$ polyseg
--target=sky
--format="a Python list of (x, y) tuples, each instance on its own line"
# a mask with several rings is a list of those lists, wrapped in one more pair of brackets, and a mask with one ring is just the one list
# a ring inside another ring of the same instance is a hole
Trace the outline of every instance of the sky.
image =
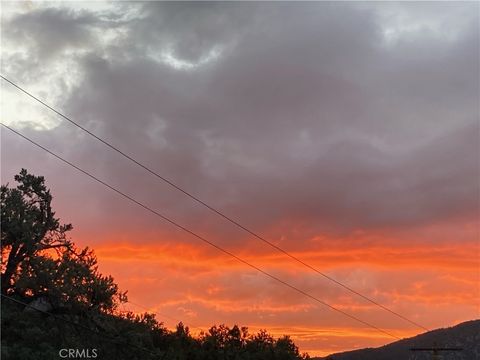
[[(479, 2), (171, 2), (1, 2), (1, 73), (55, 108), (163, 176), (324, 273), (427, 328), (447, 327), (480, 316), (479, 215), (479, 78)], [(102, 272), (112, 274), (132, 302), (124, 310), (153, 311), (170, 328), (182, 319), (195, 333), (214, 324), (245, 325), (254, 331), (264, 327), (276, 336), (290, 334), (301, 350), (316, 355), (388, 343), (395, 340), (281, 285), (128, 202), (3, 128), (1, 132), (1, 182), (13, 184), (13, 176), (22, 168), (44, 176), (54, 196), (53, 205), (62, 221), (73, 224), (72, 239), (79, 245), (95, 248)], [(117, 154), (1, 80), (1, 121), (149, 206), (244, 259), (337, 308), (403, 338), (423, 331), (349, 292), (238, 229)]]

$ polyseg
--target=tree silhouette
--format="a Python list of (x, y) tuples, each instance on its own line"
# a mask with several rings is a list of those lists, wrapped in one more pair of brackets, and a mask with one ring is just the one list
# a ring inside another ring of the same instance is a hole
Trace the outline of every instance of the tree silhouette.
[[(220, 325), (211, 327), (206, 333), (194, 338), (184, 323), (179, 323), (174, 331), (167, 330), (154, 314), (139, 314), (118, 311), (118, 305), (127, 301), (126, 293), (120, 292), (112, 277), (99, 274), (95, 253), (89, 248), (79, 249), (66, 236), (73, 227), (69, 224), (61, 224), (51, 207), (52, 197), (43, 177), (31, 175), (24, 168), (14, 179), (19, 183), (16, 188), (1, 185), (1, 218), (2, 294), (7, 297), (1, 302), (2, 360), (38, 360), (58, 358), (58, 351), (63, 348), (90, 349), (95, 348), (102, 360), (148, 360), (152, 359), (175, 360), (288, 360), (307, 359), (308, 355), (299, 355), (298, 349), (288, 336), (275, 340), (265, 329), (256, 334), (249, 334), (246, 327)], [(25, 311), (31, 309), (31, 304), (38, 300), (46, 301), (51, 306), (48, 312)], [(27, 308), (23, 304), (30, 304)]]
[(62, 225), (56, 217), (51, 205), (52, 196), (47, 188), (43, 177), (29, 174), (24, 168), (15, 178), (19, 185), (15, 188), (1, 187), (1, 228), (2, 250), (2, 293), (19, 295), (23, 298), (45, 298), (54, 308), (73, 313), (78, 313), (85, 309), (95, 309), (101, 312), (113, 312), (119, 303), (126, 300), (125, 294), (119, 292), (118, 287), (110, 276), (102, 276), (98, 271), (96, 258), (92, 250), (86, 248), (79, 251), (66, 235), (72, 228), (71, 224)]
[(23, 168), (19, 175), (14, 176), (19, 185), (13, 189), (1, 185), (1, 239), (2, 243), (1, 254), (2, 259), (1, 290), (4, 295), (11, 291), (16, 277), (24, 264), (32, 259), (41, 252), (54, 249), (58, 250), (69, 249), (72, 245), (65, 235), (73, 228), (70, 224), (61, 225), (51, 207), (52, 197), (49, 190), (45, 186), (43, 177), (29, 174)]

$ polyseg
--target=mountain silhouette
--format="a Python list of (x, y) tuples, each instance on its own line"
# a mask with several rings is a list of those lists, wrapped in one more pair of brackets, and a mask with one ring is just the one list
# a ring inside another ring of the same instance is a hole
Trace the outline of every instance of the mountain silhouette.
[[(320, 358), (312, 358), (318, 360), (428, 360), (432, 359), (451, 360), (480, 360), (480, 319), (464, 322), (452, 327), (433, 330), (416, 336), (398, 341), (376, 348), (368, 348), (332, 354), (326, 357)], [(431, 347), (448, 348), (461, 348), (461, 351), (440, 351), (437, 358), (432, 356), (432, 352), (412, 352), (410, 348), (433, 348)]]

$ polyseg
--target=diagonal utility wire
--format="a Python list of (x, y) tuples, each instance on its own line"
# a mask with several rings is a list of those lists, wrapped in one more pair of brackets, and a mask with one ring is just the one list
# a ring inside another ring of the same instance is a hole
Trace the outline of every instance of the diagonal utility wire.
[(189, 234), (207, 244), (261, 273), (266, 276), (306, 297), (366, 326), (400, 341), (401, 338), (389, 332), (336, 307), (331, 305), (309, 293), (252, 264), (244, 259), (225, 249), (193, 231), (171, 219), (111, 185), (76, 165), (24, 135), (5, 124), (0, 123), (2, 126), (58, 159), (68, 165), (106, 187), (121, 196), (174, 226), (175, 227)]
[(46, 107), (75, 126), (93, 137), (108, 147), (154, 176), (210, 210), (221, 217), (247, 233), (292, 259), (346, 290), (358, 296), (374, 305), (423, 330), (429, 331), (428, 328), (385, 306), (373, 299), (369, 297), (328, 275), (275, 244), (242, 224), (194, 195), (140, 162), (110, 143), (95, 134), (54, 108), (4, 76), (0, 74), (1, 78), (22, 92)]
[[(80, 323), (75, 322), (47, 311), (39, 309), (36, 307), (7, 295), (1, 294), (0, 295), (3, 298), (32, 309), (37, 311), (45, 315), (48, 315), (65, 322), (84, 329), (89, 331), (99, 336), (109, 340), (116, 343), (120, 343), (119, 339), (105, 334), (100, 332)], [(145, 352), (156, 357), (160, 355), (159, 354), (140, 346), (133, 344), (125, 343), (124, 341), (123, 345), (129, 346), (134, 348)]]

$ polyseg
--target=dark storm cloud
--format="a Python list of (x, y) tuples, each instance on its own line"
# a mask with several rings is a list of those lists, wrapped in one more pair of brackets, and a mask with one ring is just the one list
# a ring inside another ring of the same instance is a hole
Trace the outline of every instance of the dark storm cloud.
[[(315, 231), (331, 231), (423, 225), (452, 218), (472, 218), (478, 210), (476, 201), (478, 164), (478, 20), (473, 3), (460, 5), (469, 16), (454, 39), (447, 39), (440, 33), (421, 31), (399, 35), (399, 40), (389, 43), (385, 40), (381, 20), (382, 5), (357, 6), (351, 3), (154, 3), (138, 4), (137, 15), (119, 26), (126, 35), (104, 48), (94, 38), (101, 35), (93, 13), (74, 13), (48, 9), (22, 15), (10, 21), (16, 28), (8, 35), (30, 40), (32, 53), (38, 48), (47, 49), (38, 56), (50, 57), (60, 48), (80, 44), (88, 53), (76, 56), (84, 77), (66, 100), (66, 111), (77, 120), (187, 189), (259, 229), (292, 220), (302, 221)], [(211, 220), (200, 209), (98, 146), (65, 123), (52, 131), (59, 143), (69, 138), (67, 152), (81, 162), (89, 164), (111, 180), (190, 223), (209, 224)], [(188, 69), (177, 68), (164, 54), (191, 65)], [(436, 14), (439, 4), (422, 6), (422, 12)], [(215, 48), (219, 52), (216, 57), (201, 63)], [(51, 26), (48, 31), (37, 31), (47, 24)], [(415, 14), (415, 6), (406, 7)]]
[[(444, 135), (404, 154), (388, 154), (364, 142), (354, 141), (343, 141), (331, 146), (325, 154), (319, 157), (305, 173), (298, 175), (296, 179), (276, 189), (271, 189), (262, 195), (269, 197), (270, 202), (278, 202), (278, 208), (288, 209), (288, 216), (297, 216), (299, 220), (309, 218), (313, 221), (340, 224), (347, 228), (389, 227), (422, 223), (463, 217), (475, 214), (478, 209), (478, 201), (474, 194), (478, 192), (477, 174), (478, 170), (478, 126), (469, 125)], [(298, 184), (302, 184), (301, 191), (289, 191), (289, 188), (298, 188)], [(284, 194), (280, 198), (273, 194)]]
[(96, 24), (98, 21), (93, 14), (84, 12), (80, 13), (62, 9), (47, 8), (45, 9), (31, 12), (23, 13), (12, 19), (5, 24), (6, 36), (7, 39), (21, 43), (27, 43), (30, 45), (31, 55), (35, 54), (43, 60), (45, 60), (66, 48), (83, 47), (94, 41), (91, 26)]
[(120, 14), (114, 12), (106, 14), (96, 14), (91, 11), (48, 6), (37, 8), (28, 12), (23, 12), (15, 16), (7, 18), (6, 15), (2, 15), (3, 43), (8, 50), (2, 53), (2, 70), (7, 70), (10, 76), (27, 81), (38, 81), (41, 75), (47, 73), (52, 74), (53, 60), (61, 62), (75, 61), (76, 57), (84, 51), (95, 49), (97, 53), (101, 50), (100, 37), (98, 31), (112, 30), (126, 23)]
[(142, 20), (132, 24), (132, 39), (141, 41), (135, 41), (139, 47), (145, 50), (157, 51), (161, 48), (171, 50), (176, 56), (189, 61), (195, 61), (203, 57), (211, 50), (219, 46), (227, 46), (232, 42), (241, 37), (251, 23), (255, 23), (257, 17), (256, 12), (260, 5), (253, 3), (249, 4), (237, 2), (228, 4), (220, 2), (211, 3), (201, 2), (147, 2), (142, 7), (141, 14)]

